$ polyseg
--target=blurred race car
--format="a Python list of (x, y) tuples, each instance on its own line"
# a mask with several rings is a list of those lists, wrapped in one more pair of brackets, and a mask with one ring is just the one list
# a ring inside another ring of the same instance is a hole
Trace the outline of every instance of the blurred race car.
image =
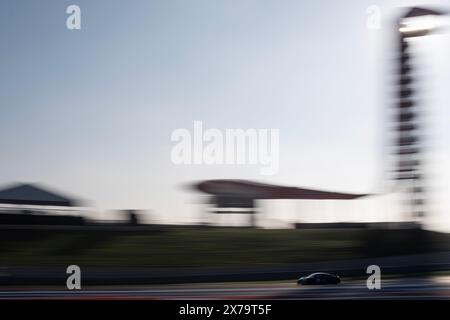
[(323, 273), (319, 272), (318, 273), (314, 273), (309, 275), (305, 277), (302, 277), (297, 280), (297, 284), (306, 285), (314, 285), (333, 284), (339, 284), (341, 281), (340, 276), (327, 273)]

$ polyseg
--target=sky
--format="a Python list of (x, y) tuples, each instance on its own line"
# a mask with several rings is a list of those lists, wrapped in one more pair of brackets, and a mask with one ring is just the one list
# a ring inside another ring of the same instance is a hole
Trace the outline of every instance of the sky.
[[(254, 0), (124, 1), (26, 1), (1, 1), (0, 8), (0, 166), (0, 185), (16, 182), (39, 182), (88, 201), (96, 217), (111, 218), (108, 209), (149, 209), (148, 218), (166, 222), (191, 222), (198, 218), (201, 197), (185, 187), (190, 183), (204, 179), (235, 178), (356, 193), (386, 193), (385, 175), (386, 115), (392, 91), (392, 24), (397, 8), (418, 3), (414, 1), (347, 0), (343, 1), (258, 1)], [(256, 165), (176, 165), (171, 161), (172, 133), (179, 128), (193, 129), (194, 121), (202, 121), (204, 127), (224, 130), (232, 128), (280, 129), (279, 171), (272, 176), (262, 175)], [(449, 173), (444, 170), (450, 158), (450, 130), (447, 125), (449, 96), (445, 89), (450, 75), (448, 36), (430, 37), (421, 55), (426, 71), (427, 102), (430, 107), (429, 155), (435, 162), (431, 167), (440, 178), (435, 204), (436, 225), (441, 225), (450, 206)], [(81, 30), (68, 30), (66, 8), (74, 3), (81, 8)], [(367, 27), (368, 7), (375, 5), (381, 10), (381, 28), (375, 29)]]

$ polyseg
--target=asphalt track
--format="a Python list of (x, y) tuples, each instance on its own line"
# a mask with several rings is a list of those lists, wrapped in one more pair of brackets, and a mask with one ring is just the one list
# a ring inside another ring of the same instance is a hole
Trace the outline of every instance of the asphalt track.
[(134, 299), (165, 300), (190, 299), (194, 300), (229, 299), (251, 299), (272, 300), (281, 299), (286, 300), (333, 299), (450, 299), (450, 277), (446, 276), (434, 276), (436, 277), (421, 278), (382, 279), (380, 290), (369, 290), (366, 285), (366, 280), (349, 280), (337, 285), (307, 286), (297, 286), (294, 280), (290, 282), (229, 283), (193, 284), (137, 287), (121, 288), (86, 288), (79, 291), (22, 289), (0, 288), (0, 299), (42, 299), (111, 300)]

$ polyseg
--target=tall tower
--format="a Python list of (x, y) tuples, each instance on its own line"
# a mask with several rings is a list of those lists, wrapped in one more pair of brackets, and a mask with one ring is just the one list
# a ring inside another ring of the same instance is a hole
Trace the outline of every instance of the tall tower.
[(427, 18), (443, 14), (439, 12), (422, 8), (411, 8), (398, 21), (396, 28), (398, 43), (398, 54), (397, 59), (398, 63), (397, 92), (394, 114), (394, 139), (393, 143), (395, 158), (394, 173), (393, 178), (398, 186), (405, 192), (408, 205), (407, 214), (409, 219), (416, 220), (426, 215), (426, 197), (424, 187), (424, 175), (422, 151), (423, 147), (421, 139), (419, 111), (420, 106), (417, 100), (414, 96), (415, 81), (413, 73), (412, 55), (409, 39), (416, 37), (421, 37), (426, 35), (433, 31), (434, 27)]

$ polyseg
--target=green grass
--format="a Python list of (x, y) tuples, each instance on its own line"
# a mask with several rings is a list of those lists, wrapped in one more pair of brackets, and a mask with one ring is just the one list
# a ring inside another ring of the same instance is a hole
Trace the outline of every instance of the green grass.
[(273, 265), (330, 260), (372, 257), (446, 250), (450, 250), (450, 235), (418, 230), (271, 230), (236, 228), (196, 228), (186, 227), (167, 229), (163, 231), (130, 232), (116, 231), (104, 231), (4, 230), (0, 234), (0, 265), (30, 265), (34, 266), (51, 265), (57, 266), (77, 263), (85, 266), (176, 267), (215, 267)]

